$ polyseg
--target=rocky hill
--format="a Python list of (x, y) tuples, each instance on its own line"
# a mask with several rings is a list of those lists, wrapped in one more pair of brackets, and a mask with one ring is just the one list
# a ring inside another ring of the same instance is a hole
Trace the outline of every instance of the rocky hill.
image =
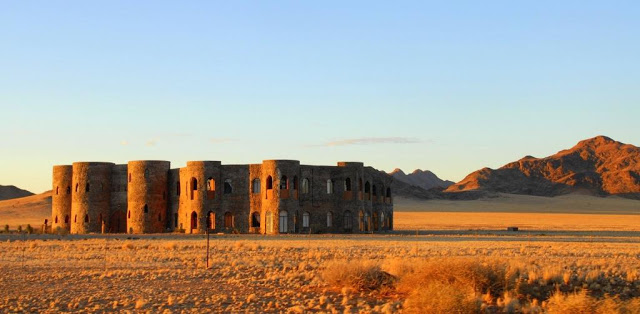
[(20, 189), (13, 185), (7, 186), (0, 185), (0, 200), (5, 200), (24, 197), (33, 195), (35, 193), (32, 193), (28, 191)]
[(446, 188), (454, 184), (454, 182), (446, 180), (443, 180), (438, 177), (432, 172), (428, 170), (424, 171), (419, 169), (414, 170), (411, 174), (405, 174), (401, 169), (397, 168), (390, 173), (389, 174), (396, 180), (401, 181), (409, 184), (415, 186), (428, 190), (434, 188)]
[(41, 194), (0, 201), (0, 226), (4, 227), (7, 224), (11, 226), (31, 224), (34, 227), (42, 225), (45, 219), (51, 219), (51, 191), (48, 191)]
[(554, 196), (576, 192), (580, 192), (596, 195), (618, 195), (636, 198), (640, 197), (640, 148), (633, 145), (621, 143), (604, 136), (598, 136), (580, 142), (572, 148), (544, 158), (536, 158), (528, 156), (497, 169), (484, 168), (470, 174), (461, 181), (447, 188), (445, 192), (469, 191), (473, 190), (544, 196)]

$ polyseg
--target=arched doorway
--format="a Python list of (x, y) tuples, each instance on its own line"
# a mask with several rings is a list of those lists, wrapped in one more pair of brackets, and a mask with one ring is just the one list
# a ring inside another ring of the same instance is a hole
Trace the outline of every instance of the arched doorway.
[(197, 214), (194, 210), (191, 215), (190, 228), (190, 233), (193, 233), (194, 230), (197, 230), (197, 223), (198, 219)]
[(279, 232), (282, 233), (287, 233), (288, 231), (288, 212), (283, 210), (279, 212)]
[(126, 233), (126, 216), (125, 212), (121, 210), (117, 210), (111, 215), (110, 220), (110, 232), (113, 233)]
[(224, 215), (224, 227), (227, 228), (233, 228), (234, 226), (234, 217), (232, 213), (228, 212), (227, 211)]
[(213, 230), (216, 229), (215, 222), (215, 213), (211, 211), (209, 211), (207, 217), (207, 227), (209, 230)]

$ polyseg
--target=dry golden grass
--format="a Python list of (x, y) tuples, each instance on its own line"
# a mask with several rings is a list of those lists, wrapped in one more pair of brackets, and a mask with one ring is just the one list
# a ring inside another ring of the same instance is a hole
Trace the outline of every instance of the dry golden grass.
[(0, 307), (8, 312), (124, 311), (179, 312), (185, 310), (225, 312), (358, 312), (385, 313), (401, 311), (414, 312), (474, 312), (479, 306), (484, 310), (498, 312), (525, 309), (529, 311), (557, 309), (573, 293), (586, 289), (589, 302), (598, 303), (597, 308), (637, 309), (640, 285), (637, 275), (640, 271), (640, 239), (631, 237), (615, 242), (584, 242), (585, 236), (575, 236), (559, 240), (553, 237), (522, 238), (499, 241), (493, 236), (478, 237), (454, 236), (439, 237), (425, 236), (354, 235), (324, 236), (279, 236), (273, 237), (234, 235), (214, 237), (211, 243), (210, 267), (206, 270), (204, 250), (206, 245), (203, 236), (169, 235), (150, 235), (128, 240), (125, 236), (40, 236), (0, 235), (0, 285), (3, 289)]

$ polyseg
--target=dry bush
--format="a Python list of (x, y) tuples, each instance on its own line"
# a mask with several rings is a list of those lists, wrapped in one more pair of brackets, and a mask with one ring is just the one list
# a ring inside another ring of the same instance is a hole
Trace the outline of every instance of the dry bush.
[(473, 290), (460, 283), (451, 284), (435, 281), (424, 286), (416, 287), (408, 296), (404, 304), (404, 311), (408, 313), (458, 313), (462, 314), (471, 313), (478, 313), (480, 310), (481, 302), (475, 296)]
[(559, 313), (584, 313), (607, 314), (611, 313), (630, 314), (636, 314), (640, 313), (640, 299), (637, 298), (626, 301), (621, 301), (617, 298), (608, 296), (602, 299), (597, 299), (588, 295), (588, 290), (583, 290), (579, 292), (570, 294), (564, 294), (557, 292), (549, 298), (545, 306), (546, 312), (550, 314)]
[(434, 282), (452, 285), (457, 285), (470, 288), (473, 291), (479, 294), (488, 292), (495, 295), (501, 295), (506, 285), (507, 269), (506, 265), (498, 262), (482, 263), (471, 259), (449, 258), (445, 258), (422, 262), (414, 266), (414, 272), (406, 275), (402, 277), (398, 287), (400, 291), (410, 292), (417, 287), (422, 287)]
[(392, 287), (395, 277), (382, 270), (380, 265), (374, 261), (366, 260), (333, 260), (326, 263), (324, 271), (321, 274), (322, 279), (331, 286), (338, 288), (346, 287), (361, 291), (365, 291), (378, 290), (387, 287)]

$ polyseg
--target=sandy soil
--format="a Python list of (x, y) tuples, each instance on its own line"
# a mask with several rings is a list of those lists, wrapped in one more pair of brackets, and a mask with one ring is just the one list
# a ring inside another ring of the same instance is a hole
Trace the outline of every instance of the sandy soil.
[[(358, 260), (371, 260), (382, 264), (389, 273), (393, 274), (417, 260), (466, 257), (503, 259), (530, 269), (521, 273), (531, 280), (532, 272), (540, 275), (540, 285), (553, 291), (553, 280), (568, 272), (576, 278), (601, 278), (605, 284), (598, 284), (594, 289), (607, 289), (626, 298), (640, 295), (640, 282), (637, 278), (640, 254), (640, 237), (627, 237), (621, 242), (590, 242), (588, 237), (578, 235), (568, 236), (571, 240), (542, 236), (533, 239), (521, 236), (508, 241), (497, 241), (496, 237), (364, 235), (340, 236), (215, 236), (211, 242), (210, 269), (205, 268), (205, 236), (169, 235), (141, 235), (130, 240), (125, 236), (42, 236), (0, 235), (0, 283), (3, 293), (0, 297), (0, 309), (7, 312), (122, 311), (135, 310), (157, 312), (169, 311), (256, 312), (358, 312), (391, 313), (402, 309), (404, 295), (385, 292), (360, 292), (327, 285), (323, 279), (327, 262), (337, 260), (347, 263)], [(604, 286), (610, 282), (617, 282), (615, 286)]]

